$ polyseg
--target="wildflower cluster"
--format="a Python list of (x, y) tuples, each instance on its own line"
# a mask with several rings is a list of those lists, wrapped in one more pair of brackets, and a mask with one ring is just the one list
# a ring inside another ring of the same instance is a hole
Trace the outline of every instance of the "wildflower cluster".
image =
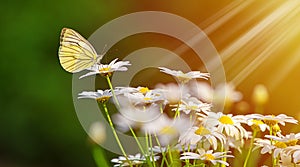
[[(126, 71), (130, 63), (127, 61), (118, 61), (116, 59), (107, 65), (100, 64), (89, 69), (91, 71), (81, 77), (99, 74), (106, 78), (110, 88), (106, 90), (88, 91), (81, 92), (78, 98), (88, 98), (96, 100), (99, 104), (103, 105), (107, 118), (114, 133), (117, 142), (123, 154), (123, 155), (110, 161), (117, 166), (204, 166), (230, 166), (228, 159), (232, 159), (234, 150), (238, 150), (241, 154), (245, 155), (243, 162), (244, 167), (248, 165), (252, 151), (256, 149), (261, 149), (261, 154), (269, 153), (272, 157), (272, 166), (278, 165), (283, 166), (300, 164), (300, 145), (297, 145), (300, 138), (300, 133), (283, 135), (281, 127), (288, 123), (297, 124), (298, 121), (293, 118), (283, 114), (276, 115), (265, 115), (257, 114), (239, 115), (227, 114), (213, 110), (212, 97), (225, 96), (225, 107), (231, 106), (231, 104), (241, 99), (241, 93), (235, 91), (233, 85), (229, 84), (218, 87), (214, 90), (203, 81), (198, 81), (195, 79), (205, 80), (209, 80), (209, 74), (198, 71), (193, 71), (186, 73), (162, 67), (158, 68), (161, 72), (174, 77), (179, 83), (159, 84), (153, 90), (143, 86), (135, 87), (114, 87), (110, 82), (110, 77), (116, 71)], [(114, 127), (125, 133), (131, 133), (135, 139), (140, 152), (135, 155), (127, 155), (121, 144)], [(111, 116), (106, 105), (112, 96), (119, 112)], [(146, 149), (137, 138), (137, 134), (144, 137), (146, 141)], [(196, 81), (196, 85), (192, 86), (188, 83), (192, 80)], [(217, 92), (223, 92), (221, 95)]]

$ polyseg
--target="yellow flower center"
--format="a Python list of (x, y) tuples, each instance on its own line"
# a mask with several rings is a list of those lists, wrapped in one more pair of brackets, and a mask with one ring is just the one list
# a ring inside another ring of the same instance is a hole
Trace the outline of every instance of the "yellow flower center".
[(99, 69), (99, 73), (100, 71), (101, 75), (106, 76), (108, 75), (109, 76), (113, 75), (111, 74), (113, 73), (108, 71), (110, 71), (111, 67), (107, 66), (108, 67), (103, 67)]
[(223, 123), (221, 124), (226, 124), (233, 125), (234, 123), (232, 119), (228, 116), (226, 115), (224, 115), (219, 118), (219, 122)]
[(177, 76), (178, 80), (183, 83), (184, 83), (184, 84), (188, 82), (191, 78), (186, 75), (186, 74), (183, 73), (179, 76)]
[(252, 120), (253, 124), (256, 125), (260, 125), (265, 124), (260, 120)]
[(210, 160), (215, 160), (215, 156), (211, 154), (204, 154), (205, 160), (212, 161)]
[(149, 91), (148, 87), (140, 87), (139, 90), (140, 93), (146, 94), (148, 91), (149, 93)]
[(144, 97), (145, 102), (146, 101), (149, 101), (153, 99), (149, 97)]
[(281, 132), (281, 130), (278, 124), (276, 124), (271, 127), (274, 133)]
[(107, 102), (110, 98), (110, 96), (101, 96), (103, 97), (96, 98), (96, 101), (100, 103), (102, 103)]
[(264, 124), (266, 124), (270, 127), (271, 127), (277, 124), (278, 122), (279, 121), (275, 119), (271, 119), (276, 117), (273, 115), (272, 116), (272, 117), (273, 118), (267, 119), (262, 120), (266, 123)]
[(198, 109), (198, 107), (196, 106), (187, 106), (187, 109), (190, 110), (194, 111)]
[(260, 125), (261, 125), (265, 124), (260, 120), (252, 120), (252, 124), (253, 123), (251, 127), (253, 130), (254, 131), (260, 131)]
[(167, 126), (163, 127), (160, 131), (160, 134), (164, 134), (173, 135), (177, 134), (177, 130), (173, 127), (169, 126)]
[(200, 136), (211, 134), (211, 132), (209, 130), (202, 126), (200, 126), (194, 133), (198, 135), (202, 135)]
[(292, 139), (294, 140), (290, 140), (284, 143), (288, 146), (295, 146), (297, 144), (298, 140), (296, 139)]
[(283, 142), (278, 142), (274, 144), (276, 145), (275, 146), (278, 148), (286, 148), (288, 146)]
[(110, 67), (104, 67), (98, 70), (101, 72), (108, 72), (110, 69)]

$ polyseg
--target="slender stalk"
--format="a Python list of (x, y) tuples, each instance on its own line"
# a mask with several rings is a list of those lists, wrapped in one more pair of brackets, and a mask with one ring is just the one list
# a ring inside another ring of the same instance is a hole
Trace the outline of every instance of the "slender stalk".
[[(115, 93), (111, 82), (109, 77), (107, 74), (106, 79), (108, 84), (112, 92), (113, 96), (114, 99), (116, 103), (118, 108), (120, 108), (120, 105)], [(143, 148), (142, 147), (134, 131), (131, 126), (128, 125), (131, 132), (134, 138), (137, 143), (140, 150), (145, 157), (147, 157), (144, 155), (146, 155)]]
[(113, 96), (114, 99), (118, 107), (120, 107), (120, 105), (115, 93), (111, 82), (109, 77), (107, 74), (106, 79), (108, 84), (110, 89), (111, 89)]
[[(186, 166), (185, 164), (185, 166), (189, 167), (190, 165), (189, 159), (185, 159)], [(183, 144), (182, 147), (183, 153), (187, 152), (185, 150), (185, 146)], [(188, 147), (188, 153), (189, 151), (189, 145)]]
[(175, 112), (174, 119), (177, 118), (177, 115), (180, 119), (180, 113), (179, 108), (180, 102), (178, 102), (177, 107)]
[(173, 162), (173, 159), (170, 147), (168, 144), (167, 148), (170, 160), (172, 166)]
[(128, 125), (131, 132), (138, 145), (139, 148), (143, 155), (145, 155), (145, 154), (144, 150), (139, 141), (134, 131), (130, 125)]
[(160, 112), (163, 113), (163, 108), (161, 103), (160, 108)]
[(113, 132), (115, 138), (120, 149), (122, 153), (125, 157), (126, 159), (129, 163), (131, 167), (132, 167), (132, 165), (128, 158), (128, 157), (125, 151), (124, 150), (124, 149), (120, 141), (113, 125), (112, 121), (108, 112), (108, 110), (106, 104), (107, 103), (102, 103), (104, 109), (108, 120), (111, 128)]
[(166, 157), (166, 155), (162, 148), (161, 144), (160, 143), (156, 134), (154, 133), (155, 138), (157, 143), (160, 148), (163, 158), (162, 159), (161, 167), (163, 167), (164, 161), (166, 162), (167, 167), (169, 167), (170, 166)]
[[(222, 160), (225, 162), (227, 162), (227, 157), (224, 157)], [(224, 164), (222, 164), (221, 167), (226, 167), (226, 165)], [(223, 154), (226, 155), (228, 153)]]
[[(225, 152), (225, 155), (227, 154), (225, 151), (225, 148), (223, 144), (221, 146), (221, 152)], [(223, 161), (227, 162), (225, 161), (227, 161), (227, 157), (223, 157), (222, 160)], [(221, 164), (221, 167), (226, 167), (226, 165), (225, 164)], [(219, 163), (218, 167), (220, 165)]]
[[(276, 165), (276, 158), (274, 158), (273, 154), (274, 154), (273, 150), (271, 156), (272, 154), (271, 158), (272, 156), (272, 167), (275, 167)], [(270, 130), (270, 135), (273, 136), (273, 130), (272, 126), (269, 126)], [(271, 145), (273, 145), (273, 140), (271, 137), (270, 140)]]
[(255, 129), (253, 132), (253, 137), (252, 135), (250, 146), (245, 160), (244, 163), (243, 167), (246, 167), (249, 159), (250, 158), (250, 154), (251, 154), (253, 147), (254, 139), (256, 136), (257, 132)]
[[(156, 167), (154, 154), (153, 153), (153, 149), (151, 149), (151, 156), (152, 162), (154, 167)], [(150, 132), (149, 135), (148, 133), (149, 137), (150, 148), (153, 148), (152, 142), (152, 138)]]
[(92, 151), (93, 157), (97, 166), (98, 167), (108, 167), (108, 164), (105, 158), (105, 156), (101, 148), (96, 146), (95, 144), (93, 147), (93, 153)]
[[(152, 165), (149, 158), (149, 150), (146, 150), (146, 155), (144, 154), (148, 165), (149, 167), (152, 166)], [(146, 131), (145, 133), (146, 147), (147, 148), (149, 148), (148, 138), (148, 134)]]

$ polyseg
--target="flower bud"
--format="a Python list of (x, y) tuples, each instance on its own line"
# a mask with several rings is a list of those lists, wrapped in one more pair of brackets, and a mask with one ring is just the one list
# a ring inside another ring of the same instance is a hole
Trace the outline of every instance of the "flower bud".
[(99, 122), (95, 122), (90, 126), (89, 133), (90, 137), (95, 143), (99, 144), (104, 142), (106, 138), (105, 128), (103, 124)]
[(264, 85), (260, 84), (258, 85), (256, 85), (253, 92), (252, 98), (253, 102), (257, 105), (261, 105), (259, 106), (266, 104), (267, 100), (268, 102), (269, 96), (267, 89)]

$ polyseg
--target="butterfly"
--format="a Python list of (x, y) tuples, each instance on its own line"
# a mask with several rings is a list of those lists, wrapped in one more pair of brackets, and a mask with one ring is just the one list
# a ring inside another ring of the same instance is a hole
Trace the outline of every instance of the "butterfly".
[(83, 37), (77, 32), (71, 29), (67, 28), (63, 28), (61, 32), (60, 39), (60, 45), (58, 53), (61, 66), (63, 67), (63, 69), (71, 73), (75, 73), (91, 67), (97, 63), (100, 63), (100, 61), (104, 55), (105, 54), (99, 55), (98, 55), (93, 46)]

